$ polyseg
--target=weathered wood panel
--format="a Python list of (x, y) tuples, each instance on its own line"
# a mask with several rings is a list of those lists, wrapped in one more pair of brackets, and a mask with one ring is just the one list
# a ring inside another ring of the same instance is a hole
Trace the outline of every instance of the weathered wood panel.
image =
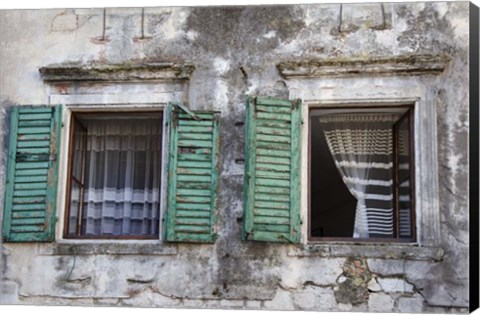
[(59, 132), (61, 127), (61, 107), (22, 107), (13, 108), (11, 118), (7, 179), (5, 202), (3, 237), (6, 242), (19, 242), (52, 241), (54, 236), (57, 184), (57, 154), (60, 144)]
[(186, 112), (171, 103), (169, 107), (169, 156), (168, 179), (168, 196), (165, 231), (165, 240), (173, 242), (212, 242), (216, 239), (213, 231), (215, 218), (214, 212), (215, 208), (217, 180), (218, 130), (218, 117), (213, 112)]
[(299, 177), (301, 116), (299, 102), (269, 98), (258, 97), (251, 100), (247, 99), (246, 145), (245, 149), (246, 157), (244, 190), (245, 194), (244, 200), (245, 214), (243, 238), (248, 240), (298, 243), (300, 236), (300, 211), (299, 207), (300, 195), (300, 188)]

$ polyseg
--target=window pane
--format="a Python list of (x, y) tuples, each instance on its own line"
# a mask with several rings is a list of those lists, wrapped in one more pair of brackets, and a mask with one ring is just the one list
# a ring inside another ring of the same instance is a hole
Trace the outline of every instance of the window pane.
[(76, 235), (77, 231), (77, 222), (79, 213), (80, 199), (80, 187), (78, 183), (76, 181), (72, 180), (71, 187), (70, 210), (70, 215), (68, 225), (68, 230), (67, 235), (72, 236)]
[(400, 183), (399, 190), (399, 199), (398, 203), (399, 211), (399, 232), (400, 238), (411, 238), (411, 200), (410, 179)]
[(409, 117), (405, 117), (398, 125), (398, 143), (397, 147), (398, 151), (398, 168), (399, 182), (403, 182), (410, 177), (410, 144), (409, 137), (410, 139), (409, 133), (410, 135), (409, 128), (409, 121), (410, 121)]
[[(81, 235), (104, 237), (129, 236), (142, 236), (146, 237), (157, 236), (159, 232), (159, 219), (162, 131), (162, 122), (160, 117), (141, 117), (118, 115), (107, 117), (103, 115), (81, 115), (82, 125), (86, 127), (86, 142), (84, 186)], [(72, 212), (70, 220), (74, 220)], [(75, 216), (79, 210), (75, 210)]]
[(397, 174), (398, 213), (398, 220), (399, 238), (411, 238), (411, 209), (412, 205), (411, 196), (411, 169), (410, 134), (410, 120), (409, 116), (405, 116), (397, 125)]
[(82, 172), (83, 162), (85, 151), (86, 131), (76, 119), (74, 122), (74, 128), (75, 133), (74, 134), (74, 139), (73, 166), (72, 175), (78, 180), (82, 183)]

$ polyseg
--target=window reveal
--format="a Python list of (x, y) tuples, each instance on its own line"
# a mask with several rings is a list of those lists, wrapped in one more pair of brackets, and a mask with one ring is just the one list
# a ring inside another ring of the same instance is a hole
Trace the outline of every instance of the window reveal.
[(412, 155), (411, 140), (411, 109), (394, 109), (316, 110), (311, 112), (311, 194), (310, 213), (311, 217), (309, 238), (328, 237), (345, 237), (359, 239), (378, 238), (393, 239), (406, 239), (410, 240), (414, 237), (412, 224), (413, 220), (412, 179), (412, 167), (410, 167)]
[(70, 193), (66, 231), (66, 237), (94, 237), (107, 238), (112, 237), (129, 238), (133, 237), (150, 238), (157, 238), (159, 233), (160, 181), (161, 173), (162, 137), (162, 119), (160, 114), (114, 114), (79, 114), (73, 116), (72, 144), (71, 153)]

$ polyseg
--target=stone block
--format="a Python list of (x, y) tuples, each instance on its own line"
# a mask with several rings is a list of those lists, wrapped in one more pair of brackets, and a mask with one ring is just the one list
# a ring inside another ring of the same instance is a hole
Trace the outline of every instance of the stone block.
[(265, 308), (275, 310), (295, 310), (295, 307), (292, 301), (291, 297), (290, 292), (286, 291), (287, 290), (278, 289), (273, 299), (265, 302)]
[(246, 308), (251, 309), (258, 309), (262, 308), (262, 306), (261, 301), (253, 300), (247, 300), (246, 303)]
[(244, 301), (242, 300), (225, 300), (225, 299), (220, 301), (220, 305), (221, 307), (230, 308), (242, 308), (244, 304)]
[(303, 310), (317, 310), (321, 311), (338, 310), (337, 303), (335, 298), (334, 293), (332, 288), (328, 288), (313, 286), (307, 286), (304, 290), (297, 292), (292, 293), (292, 298), (296, 309)]
[(371, 312), (392, 312), (394, 308), (394, 299), (390, 296), (386, 294), (382, 293), (373, 293), (369, 295), (368, 306), (368, 310)]
[(394, 275), (403, 274), (405, 271), (404, 262), (400, 260), (382, 259), (368, 259), (367, 262), (370, 272), (386, 276), (387, 275)]
[(417, 295), (413, 297), (403, 297), (399, 298), (396, 311), (403, 313), (422, 313), (423, 311), (423, 307), (424, 301), (422, 297), (418, 295)]
[(347, 312), (353, 311), (352, 310), (352, 304), (346, 303), (338, 303), (337, 307), (338, 311)]
[(61, 14), (63, 15), (58, 15), (53, 19), (51, 30), (57, 32), (66, 32), (75, 31), (77, 28), (77, 19), (77, 15), (73, 14)]
[(383, 291), (388, 292), (406, 292), (410, 293), (413, 292), (413, 285), (412, 285), (408, 283), (403, 279), (395, 278), (377, 278), (377, 280), (379, 284)]
[(372, 278), (368, 283), (368, 290), (374, 292), (378, 292), (382, 290), (382, 289), (378, 283), (376, 279), (377, 278)]
[(0, 291), (0, 305), (18, 304), (18, 286), (16, 282), (10, 281), (1, 280)]
[(303, 310), (313, 310), (315, 307), (316, 295), (312, 292), (300, 292), (302, 293), (297, 293), (293, 294), (293, 301), (297, 308)]

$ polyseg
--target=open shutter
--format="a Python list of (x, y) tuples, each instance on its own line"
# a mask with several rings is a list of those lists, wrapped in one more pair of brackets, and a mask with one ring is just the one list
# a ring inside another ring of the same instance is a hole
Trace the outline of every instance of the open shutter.
[(170, 104), (169, 109), (169, 156), (168, 179), (168, 198), (166, 216), (165, 240), (175, 242), (214, 242), (215, 236), (213, 232), (214, 224), (214, 215), (217, 181), (218, 127), (218, 116), (213, 112), (197, 112), (193, 113), (179, 106)]
[(245, 214), (243, 239), (248, 240), (298, 243), (300, 239), (300, 170), (301, 114), (300, 100), (293, 101), (262, 97), (258, 97), (251, 99), (247, 98), (246, 148), (244, 192), (245, 196), (244, 202)]
[(61, 107), (32, 107), (23, 106), (13, 108), (11, 115), (10, 137), (8, 157), (8, 164), (3, 227), (3, 237), (6, 242), (23, 242), (52, 241), (54, 237), (57, 183), (57, 154), (60, 145)]

